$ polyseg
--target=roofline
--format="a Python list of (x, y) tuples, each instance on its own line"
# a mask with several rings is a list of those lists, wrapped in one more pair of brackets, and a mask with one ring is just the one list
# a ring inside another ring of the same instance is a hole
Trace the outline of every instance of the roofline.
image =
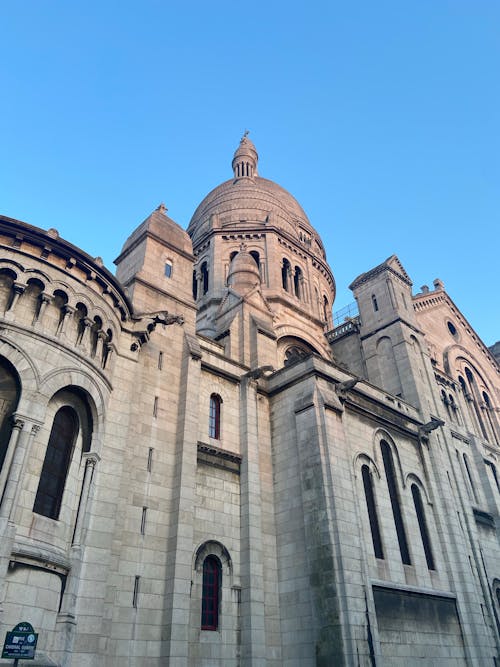
[(122, 285), (110, 271), (87, 253), (76, 246), (60, 237), (55, 229), (53, 235), (42, 229), (29, 224), (0, 214), (0, 231), (13, 238), (13, 248), (18, 247), (24, 239), (40, 247), (48, 254), (55, 253), (67, 260), (70, 266), (78, 266), (95, 279), (99, 276), (103, 285), (111, 287), (123, 302), (125, 307), (122, 311), (122, 318), (125, 319), (133, 314), (133, 306)]

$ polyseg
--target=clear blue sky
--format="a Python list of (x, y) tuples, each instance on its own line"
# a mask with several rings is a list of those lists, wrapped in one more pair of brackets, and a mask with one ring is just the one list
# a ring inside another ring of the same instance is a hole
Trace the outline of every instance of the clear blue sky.
[(414, 281), (414, 292), (437, 277), (488, 346), (500, 338), (500, 310), (498, 294), (500, 183), (500, 2), (496, 0), (368, 0), (357, 2), (261, 2), (87, 1), (5, 0), (1, 3), (0, 212), (45, 229), (55, 226), (63, 237), (102, 259), (110, 269), (127, 235), (163, 200), (175, 221), (186, 227), (198, 203), (214, 186), (231, 176), (231, 157), (246, 127), (260, 154), (259, 172), (294, 193), (322, 237), (337, 283), (336, 310), (353, 300), (347, 284), (395, 252)]

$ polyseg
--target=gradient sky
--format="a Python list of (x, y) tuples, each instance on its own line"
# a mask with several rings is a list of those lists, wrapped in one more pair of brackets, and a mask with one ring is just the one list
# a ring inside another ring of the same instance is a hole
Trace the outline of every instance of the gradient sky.
[(214, 186), (231, 177), (231, 158), (246, 128), (259, 153), (259, 174), (278, 182), (297, 198), (322, 237), (338, 285), (334, 312), (353, 300), (349, 282), (395, 252), (414, 281), (414, 293), (439, 276), (453, 300), (488, 346), (500, 338), (500, 311), (498, 295), (500, 183), (500, 2), (496, 0), (440, 0), (331, 2), (261, 2), (87, 1), (5, 0), (0, 5), (2, 36), (0, 43), (0, 212), (44, 229), (55, 227), (62, 236), (94, 256), (100, 255), (110, 270), (127, 236), (163, 200), (172, 218), (185, 228), (198, 203)]

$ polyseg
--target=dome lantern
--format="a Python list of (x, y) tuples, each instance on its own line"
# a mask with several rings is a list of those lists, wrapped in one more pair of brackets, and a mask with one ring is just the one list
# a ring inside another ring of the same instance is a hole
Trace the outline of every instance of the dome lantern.
[(258, 158), (258, 154), (252, 141), (248, 137), (248, 131), (245, 131), (239, 145), (234, 154), (232, 162), (232, 166), (235, 180), (242, 178), (252, 178), (258, 175), (257, 168)]

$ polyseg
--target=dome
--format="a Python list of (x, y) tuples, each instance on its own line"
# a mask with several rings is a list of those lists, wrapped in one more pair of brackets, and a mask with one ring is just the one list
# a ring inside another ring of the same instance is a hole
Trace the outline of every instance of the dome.
[(320, 240), (299, 203), (289, 192), (276, 183), (257, 175), (257, 166), (258, 156), (254, 144), (244, 135), (234, 155), (232, 163), (234, 178), (219, 185), (206, 196), (197, 208), (190, 222), (187, 230), (192, 239), (194, 246), (211, 227), (210, 218), (215, 215), (218, 219), (218, 226), (229, 229), (240, 227), (243, 221), (246, 227), (255, 225), (264, 227), (270, 225), (281, 229), (295, 238), (312, 246), (312, 239), (316, 241), (324, 258), (324, 251)]
[(248, 253), (243, 243), (239, 252), (235, 255), (230, 264), (228, 276), (228, 285), (239, 292), (248, 290), (260, 283), (260, 273), (255, 259)]

